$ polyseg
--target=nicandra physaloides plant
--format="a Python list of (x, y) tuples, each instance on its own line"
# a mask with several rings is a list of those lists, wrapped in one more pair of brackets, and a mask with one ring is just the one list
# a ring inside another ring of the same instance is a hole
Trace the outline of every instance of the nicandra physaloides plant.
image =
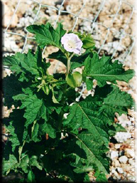
[[(58, 23), (55, 29), (49, 22), (44, 25), (31, 25), (27, 27), (28, 31), (35, 35), (35, 40), (38, 46), (34, 54), (31, 49), (27, 53), (16, 53), (15, 55), (9, 56), (3, 58), (3, 65), (9, 67), (12, 72), (11, 76), (6, 76), (3, 80), (3, 88), (4, 106), (11, 108), (12, 104), (16, 108), (11, 112), (9, 117), (2, 120), (10, 136), (8, 142), (5, 144), (3, 156), (3, 177), (11, 174), (20, 175), (19, 182), (28, 181), (26, 182), (55, 181), (77, 182), (75, 181), (90, 182), (89, 173), (92, 171), (97, 181), (101, 182), (106, 181), (109, 173), (109, 168), (110, 160), (107, 154), (109, 150), (109, 143), (111, 138), (119, 131), (126, 131), (123, 127), (114, 122), (115, 113), (122, 114), (127, 113), (127, 109), (132, 107), (134, 103), (132, 97), (126, 92), (120, 90), (116, 81), (123, 81), (128, 82), (134, 75), (134, 71), (129, 69), (125, 71), (122, 64), (118, 60), (112, 61), (110, 56), (104, 56), (100, 57), (95, 50), (95, 43), (90, 34), (68, 31), (64, 30), (62, 24)], [(49, 74), (50, 61), (48, 63), (49, 58), (55, 59), (63, 63), (66, 67), (66, 73), (57, 73)], [(95, 80), (97, 84), (93, 95), (88, 95), (85, 100), (78, 91), (85, 84), (88, 91), (93, 90), (94, 84)], [(43, 58), (42, 53), (45, 46), (53, 46), (58, 48), (58, 51), (51, 54), (46, 58)], [(76, 69), (81, 67), (81, 73)]]

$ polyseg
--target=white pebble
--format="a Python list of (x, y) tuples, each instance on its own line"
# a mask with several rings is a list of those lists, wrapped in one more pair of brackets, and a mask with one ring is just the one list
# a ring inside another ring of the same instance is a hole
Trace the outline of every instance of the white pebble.
[(112, 168), (111, 171), (111, 173), (115, 173), (116, 172), (115, 168)]
[(119, 159), (120, 162), (122, 163), (126, 163), (128, 159), (126, 156), (121, 156)]
[(119, 179), (120, 178), (116, 170), (114, 169), (112, 169), (112, 172), (117, 179)]
[(17, 46), (13, 37), (7, 37), (9, 36), (5, 37), (4, 42), (4, 51), (13, 52), (17, 52), (18, 50), (18, 53), (21, 49)]
[(117, 168), (118, 172), (122, 174), (123, 173), (123, 169), (119, 167)]
[(129, 148), (125, 149), (125, 155), (126, 153), (127, 157), (131, 157), (134, 158), (135, 157), (135, 153), (133, 149), (127, 149)]
[(125, 49), (125, 45), (124, 47), (120, 42), (116, 41), (114, 42), (113, 43), (113, 48), (119, 51), (121, 51)]
[(132, 159), (129, 159), (129, 163), (132, 165), (136, 164), (134, 163), (136, 162)]
[(131, 126), (131, 122), (128, 118), (127, 115), (123, 114), (120, 116), (118, 116), (119, 123), (124, 127), (129, 126)]
[(120, 148), (121, 144), (115, 144), (115, 148), (118, 149)]
[(11, 73), (11, 70), (9, 69), (5, 69), (5, 73), (6, 72), (9, 77)]
[(131, 134), (128, 132), (117, 132), (115, 136), (113, 137), (119, 142), (123, 142), (127, 140), (129, 138), (131, 138)]
[(111, 154), (111, 159), (118, 157), (118, 152), (116, 151), (112, 151)]
[(134, 176), (130, 176), (129, 179), (130, 180), (134, 182), (136, 181), (136, 178)]
[(130, 121), (135, 121), (134, 117), (130, 117)]
[(118, 160), (116, 158), (113, 162), (115, 167), (116, 167), (120, 166), (120, 164)]

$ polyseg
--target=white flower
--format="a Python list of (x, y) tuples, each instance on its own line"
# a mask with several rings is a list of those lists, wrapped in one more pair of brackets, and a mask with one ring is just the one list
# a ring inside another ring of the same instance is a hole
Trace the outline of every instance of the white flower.
[(80, 54), (81, 52), (82, 47), (83, 43), (82, 42), (77, 35), (73, 33), (68, 33), (70, 34), (65, 34), (61, 39), (61, 43), (62, 43), (66, 51), (67, 49), (68, 52), (72, 52), (76, 54)]

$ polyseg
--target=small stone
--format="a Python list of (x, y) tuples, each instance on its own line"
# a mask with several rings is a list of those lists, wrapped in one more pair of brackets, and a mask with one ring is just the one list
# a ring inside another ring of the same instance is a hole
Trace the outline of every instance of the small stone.
[(127, 155), (127, 157), (131, 157), (134, 158), (135, 157), (135, 153), (133, 149), (125, 149), (125, 155)]
[(118, 160), (116, 158), (113, 162), (114, 166), (116, 167), (120, 166), (120, 164)]
[(131, 146), (127, 143), (123, 144), (122, 144), (120, 148), (120, 151), (123, 151), (127, 148), (131, 148)]
[(113, 48), (117, 50), (118, 51), (123, 51), (125, 49), (125, 45), (124, 47), (120, 42), (116, 41), (114, 42), (113, 43)]
[(130, 165), (134, 166), (135, 164), (135, 160), (130, 158), (129, 160), (128, 160)]
[(11, 72), (11, 70), (9, 69), (5, 69), (6, 74), (9, 76), (10, 76)]
[(129, 126), (131, 126), (131, 122), (128, 118), (127, 115), (123, 114), (120, 116), (118, 116), (119, 123), (124, 127)]
[[(18, 5), (17, 14), (19, 17), (22, 17), (23, 14), (27, 12), (26, 11), (29, 9), (30, 5), (26, 2), (28, 1), (24, 2), (21, 2), (19, 6)], [(32, 13), (33, 13), (33, 12), (32, 11)]]
[(111, 173), (115, 173), (116, 172), (115, 168), (112, 168), (111, 171)]
[(119, 159), (120, 162), (122, 163), (126, 163), (128, 159), (126, 156), (121, 156)]
[(28, 16), (29, 17), (21, 17), (19, 22), (17, 26), (18, 27), (26, 27), (33, 23), (34, 19), (33, 18)]
[(123, 169), (119, 167), (117, 168), (118, 172), (122, 174), (123, 173)]
[(135, 162), (133, 159), (129, 159), (129, 163), (134, 166)]
[(131, 38), (130, 37), (126, 37), (122, 40), (122, 44), (127, 47), (130, 46), (131, 42)]
[(127, 140), (129, 138), (131, 138), (131, 134), (128, 132), (117, 132), (115, 136), (113, 137), (119, 142), (123, 142)]
[(122, 165), (121, 163), (121, 167), (125, 173), (126, 170), (127, 172), (131, 171), (132, 166), (128, 164), (123, 163)]
[(118, 156), (118, 152), (116, 151), (111, 151), (111, 159), (117, 158)]
[(115, 144), (115, 148), (118, 149), (120, 148), (121, 144)]
[(116, 170), (114, 169), (116, 168), (112, 169), (112, 172), (117, 179), (119, 179), (120, 178)]
[(109, 143), (109, 146), (111, 149), (114, 148), (114, 144), (113, 143)]
[(2, 141), (5, 142), (8, 140), (8, 135), (7, 134), (3, 134), (2, 137)]
[(13, 15), (14, 11), (13, 13), (12, 8), (8, 7), (5, 3), (4, 8), (3, 14), (3, 18), (4, 22), (3, 20), (3, 26), (6, 27), (8, 26), (12, 16), (13, 16), (13, 17), (12, 21), (10, 25), (10, 29), (12, 26), (12, 28), (16, 26), (18, 21), (18, 18), (16, 14), (14, 16)]
[(134, 182), (136, 181), (136, 178), (134, 176), (130, 176), (129, 179), (130, 180)]

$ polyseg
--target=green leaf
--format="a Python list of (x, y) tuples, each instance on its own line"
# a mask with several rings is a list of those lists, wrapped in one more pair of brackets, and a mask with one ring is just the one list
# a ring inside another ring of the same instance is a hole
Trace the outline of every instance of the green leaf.
[(12, 151), (14, 152), (16, 147), (21, 145), (19, 144), (22, 144), (22, 141), (26, 139), (26, 134), (27, 136), (26, 130), (24, 126), (25, 122), (25, 119), (23, 117), (24, 112), (23, 110), (15, 109), (14, 109), (12, 113), (11, 112), (9, 118), (5, 118), (3, 119), (4, 123), (4, 124), (9, 132), (10, 135), (9, 140), (11, 142), (12, 146)]
[(66, 80), (69, 86), (73, 87), (71, 88), (79, 87), (81, 85), (82, 81), (82, 76), (79, 72), (75, 72), (71, 74), (69, 74), (66, 76)]
[(57, 28), (55, 29), (52, 27), (50, 23), (46, 23), (46, 25), (31, 25), (27, 27), (27, 30), (32, 33), (36, 35), (36, 41), (39, 45), (42, 48), (48, 45), (52, 45), (54, 46), (61, 47), (61, 43), (60, 40), (61, 38), (66, 32), (63, 28), (62, 24), (60, 23), (57, 24)]
[(125, 71), (122, 67), (122, 64), (119, 64), (118, 61), (116, 61), (113, 63), (111, 62), (111, 58), (107, 56), (103, 56), (100, 60), (98, 54), (94, 52), (93, 55), (93, 57), (89, 56), (86, 59), (84, 63), (85, 68), (84, 66), (83, 76), (86, 77), (90, 77), (97, 80), (98, 85), (101, 87), (104, 87), (102, 86), (106, 85), (106, 81), (113, 82), (111, 83), (116, 83), (116, 79), (117, 80), (128, 82), (134, 75), (134, 71), (133, 70), (129, 70)]
[[(46, 109), (46, 107), (43, 100), (38, 98), (36, 95), (25, 95), (24, 93), (24, 98), (22, 93), (22, 95), (22, 104), (20, 108), (20, 109), (24, 109), (25, 108), (24, 118), (28, 119), (27, 120), (25, 124), (26, 127), (28, 127), (28, 125), (32, 123), (36, 120), (39, 120), (41, 118), (45, 120), (47, 120)], [(13, 97), (15, 98), (13, 99), (18, 99), (18, 96), (15, 97), (17, 98)]]
[(128, 92), (120, 91), (121, 90), (117, 87), (113, 86), (113, 89), (107, 96), (104, 100), (104, 104), (114, 106), (125, 107), (130, 108), (133, 104), (133, 100), (130, 94), (126, 93)]
[(88, 35), (82, 40), (83, 44), (83, 48), (86, 49), (91, 49), (95, 48), (95, 43), (93, 38), (89, 35)]
[(100, 111), (105, 111), (109, 116), (113, 116), (115, 113), (116, 112), (120, 114), (118, 115), (124, 114), (122, 113), (127, 113), (127, 109), (132, 107), (134, 104), (133, 97), (132, 99), (131, 95), (123, 91), (119, 91), (121, 90), (117, 87), (113, 86), (113, 90), (106, 96), (107, 97), (102, 100), (104, 101), (103, 104), (105, 104), (101, 106)]
[(55, 97), (54, 92), (53, 86), (52, 88), (50, 85), (50, 87), (52, 94), (52, 99), (53, 103), (59, 104), (57, 103), (59, 103)]
[(82, 33), (75, 33), (80, 37), (81, 41), (82, 39), (83, 45), (82, 47), (85, 49), (94, 49), (95, 47), (95, 42), (93, 38), (92, 38), (90, 34), (84, 34), (86, 33), (80, 34)]
[[(68, 134), (76, 138), (73, 141), (81, 148), (81, 153), (76, 146), (72, 148), (71, 153), (73, 157), (80, 156), (74, 159), (71, 165), (75, 167), (74, 171), (77, 173), (88, 172), (94, 169), (96, 173), (97, 181), (106, 181), (106, 176), (109, 170), (109, 161), (105, 153), (108, 151), (108, 145), (110, 137), (115, 135), (116, 131), (122, 131), (124, 130), (121, 126), (114, 123), (114, 118), (115, 112), (122, 113), (126, 111), (130, 107), (133, 105), (133, 101), (131, 97), (128, 93), (120, 91), (118, 87), (114, 86), (109, 86), (105, 85), (104, 87), (100, 88), (98, 87), (94, 97), (89, 96), (85, 100), (78, 103), (73, 104), (70, 108), (69, 114), (63, 124), (65, 128), (69, 130)], [(86, 158), (82, 155), (82, 151), (86, 153)], [(71, 146), (73, 144), (71, 140)]]
[(29, 169), (29, 159), (28, 155), (24, 155), (26, 156), (21, 157), (20, 168), (22, 168), (22, 170), (26, 173), (28, 173)]
[[(109, 168), (109, 162), (107, 157), (104, 156), (106, 156), (105, 153), (108, 149), (104, 148), (99, 142), (101, 140), (97, 139), (94, 139), (93, 141), (93, 137), (92, 133), (91, 133), (87, 131), (84, 131), (77, 135), (75, 134), (70, 134), (75, 137), (74, 141), (76, 138), (76, 144), (81, 148), (81, 152), (83, 150), (86, 154), (86, 159), (81, 157), (79, 160), (80, 161), (77, 165), (73, 164), (75, 165), (75, 170), (77, 173), (82, 173), (82, 171), (83, 169), (83, 172), (88, 172), (92, 170), (93, 170), (93, 166), (96, 171), (98, 171), (97, 170), (105, 174), (108, 174)], [(78, 164), (78, 169), (77, 167)], [(82, 168), (81, 170), (80, 167)], [(80, 170), (80, 172), (78, 171)]]
[(3, 58), (3, 64), (7, 66), (7, 64), (14, 73), (15, 71), (15, 75), (17, 75), (19, 76), (18, 80), (22, 82), (25, 81), (31, 81), (35, 79), (35, 77), (37, 78), (42, 76), (42, 74), (45, 74), (49, 65), (49, 64), (44, 61), (43, 62), (42, 55), (42, 50), (38, 47), (35, 54), (31, 52), (33, 51), (31, 50), (29, 50), (27, 54), (17, 53), (15, 55), (9, 56)]
[(18, 53), (20, 52), (16, 53), (15, 55), (9, 56), (3, 58), (3, 65), (10, 66), (11, 71), (14, 71), (18, 74), (22, 72), (24, 72), (21, 67), (21, 63), (23, 59), (24, 62), (26, 56), (24, 55), (26, 54)]
[(114, 123), (111, 130), (110, 128), (108, 131), (108, 132), (110, 136), (114, 136), (116, 133), (117, 132), (126, 132), (126, 129), (124, 127), (117, 123)]
[(35, 155), (33, 155), (30, 159), (29, 163), (31, 166), (35, 166), (36, 167), (40, 170), (42, 170), (42, 166), (40, 165), (38, 161), (38, 157)]
[(105, 144), (108, 145), (109, 139), (109, 137), (107, 133), (108, 127), (108, 121), (109, 123), (107, 116), (106, 116), (102, 113), (103, 114), (99, 113), (99, 108), (98, 104), (94, 101), (93, 102), (92, 97), (88, 97), (86, 100), (75, 104), (70, 107), (70, 112), (67, 118), (64, 122), (64, 125), (71, 129), (73, 133), (78, 133), (78, 128), (87, 129), (89, 130), (92, 135), (92, 140), (97, 139), (99, 140), (99, 144), (101, 145)]
[(36, 59), (35, 55), (32, 54), (30, 50), (29, 50), (24, 59), (23, 61), (22, 59), (21, 66), (24, 70), (25, 68), (25, 70), (33, 75), (39, 76), (38, 68), (37, 63), (37, 57)]
[[(79, 128), (83, 129), (87, 129), (92, 135), (92, 139), (99, 139), (99, 144), (104, 144), (108, 147), (109, 138), (110, 134), (109, 135), (108, 131), (114, 129), (112, 130), (116, 132), (119, 127), (117, 125), (117, 127), (113, 124), (115, 112), (119, 113), (120, 114), (127, 112), (127, 109), (131, 107), (133, 103), (133, 101), (130, 95), (125, 92), (121, 92), (117, 87), (113, 87), (112, 86), (113, 90), (105, 96), (107, 97), (103, 99), (102, 98), (96, 95), (94, 97), (88, 96), (85, 100), (78, 103), (73, 104), (70, 108), (70, 110), (69, 114), (63, 124), (68, 128), (74, 133), (77, 134)], [(103, 92), (101, 88), (100, 90)]]
[(34, 182), (35, 180), (35, 176), (32, 170), (31, 169), (28, 173), (27, 178), (27, 182)]
[(88, 174), (86, 174), (84, 178), (84, 181), (82, 182), (90, 182), (90, 178)]
[(10, 133), (10, 139), (9, 140), (11, 141), (12, 145), (12, 150), (14, 153), (14, 151), (17, 145), (18, 147), (20, 144), (17, 134), (15, 132), (15, 128), (12, 124), (12, 122), (9, 123), (11, 124), (7, 127), (7, 131), (8, 129)]
[(76, 68), (84, 66), (83, 65), (83, 63), (73, 62), (71, 64), (71, 71)]
[(105, 174), (102, 173), (98, 171), (95, 171), (97, 172), (93, 175), (96, 177), (96, 182), (107, 182), (108, 181), (105, 175)]
[(18, 162), (14, 155), (12, 153), (11, 155), (10, 153), (9, 158), (8, 160), (4, 160), (3, 163), (3, 173), (6, 175), (12, 170), (16, 169), (18, 164)]
[(40, 127), (40, 129), (45, 135), (46, 133), (52, 138), (56, 138), (56, 130), (53, 126), (53, 125), (48, 122), (44, 122)]
[(38, 125), (37, 121), (34, 121), (31, 132), (31, 139), (35, 142), (39, 142), (41, 140), (38, 136), (39, 132), (39, 123)]
[(92, 89), (93, 87), (93, 80), (90, 78), (86, 78), (86, 83), (87, 89), (88, 91)]

